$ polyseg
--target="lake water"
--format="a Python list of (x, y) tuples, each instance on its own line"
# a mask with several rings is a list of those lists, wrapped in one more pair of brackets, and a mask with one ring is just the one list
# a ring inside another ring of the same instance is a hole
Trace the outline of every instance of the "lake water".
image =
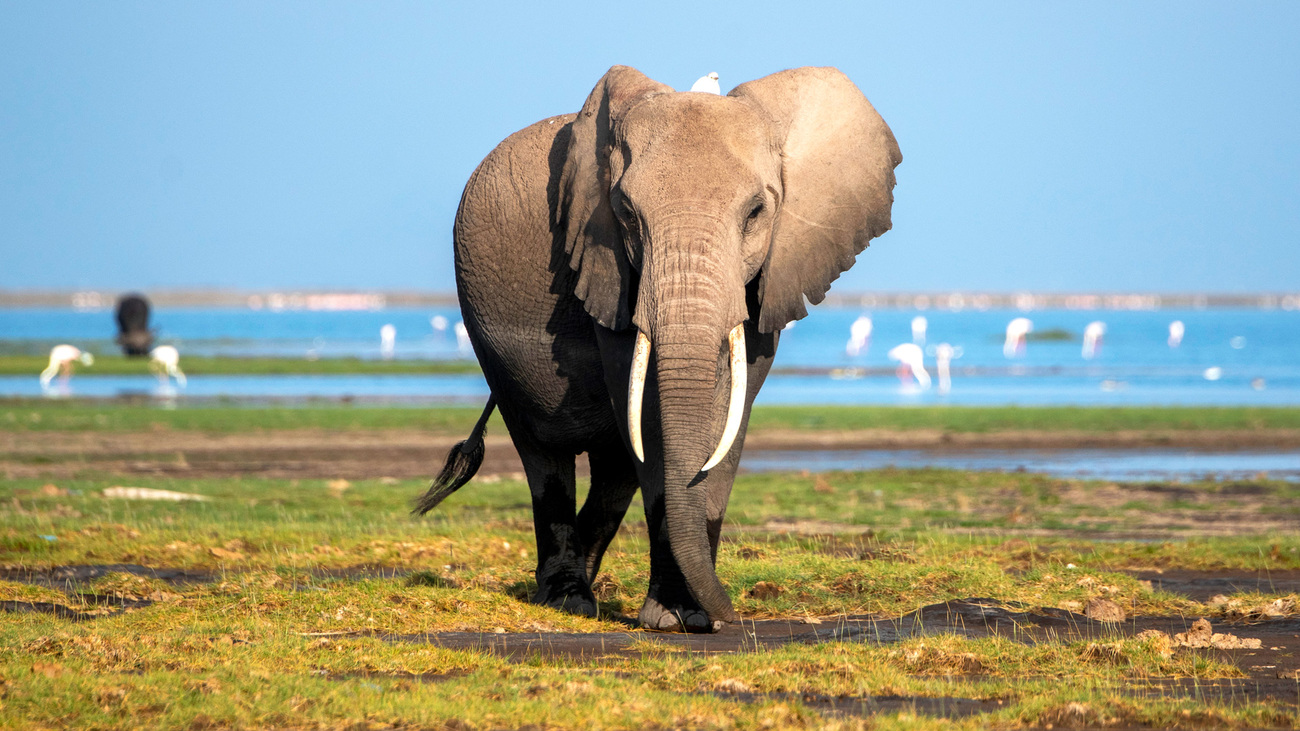
[[(768, 404), (1157, 405), (1300, 405), (1300, 311), (1275, 309), (1101, 311), (1059, 310), (916, 311), (882, 310), (870, 313), (875, 327), (868, 347), (852, 358), (845, 349), (852, 323), (863, 311), (822, 307), (782, 335), (777, 367), (758, 399)], [(451, 359), (464, 357), (451, 330), (436, 332), (429, 321), (438, 314), (454, 324), (459, 318), (455, 308), (328, 312), (233, 309), (161, 309), (152, 317), (162, 342), (177, 344), (183, 354), (254, 356), (379, 358), (379, 327), (392, 323), (395, 327), (397, 359)], [(488, 393), (481, 377), (440, 375), (386, 376), (194, 376), (180, 395), (189, 398), (355, 398), (396, 402), (480, 402)], [(99, 351), (112, 351), (112, 312), (59, 309), (0, 309), (0, 348), (5, 352), (45, 352), (54, 342), (68, 342)], [(928, 319), (927, 346), (946, 341), (962, 351), (952, 365), (951, 391), (940, 393), (932, 353), (925, 364), (937, 387), (923, 391), (901, 382), (885, 353), (896, 344), (912, 341), (912, 319), (919, 314)], [(165, 395), (151, 377), (94, 376), (94, 368), (81, 368), (61, 396), (104, 397), (145, 393)], [(1063, 330), (1068, 340), (1029, 341), (1022, 356), (1008, 359), (1002, 351), (1006, 322), (1019, 315), (1031, 318), (1036, 332)], [(0, 376), (0, 395), (41, 395), (35, 372), (29, 376)], [(1081, 337), (1089, 321), (1102, 320), (1108, 329), (1094, 358), (1083, 359)], [(1179, 348), (1168, 347), (1169, 322), (1184, 321), (1187, 331)]]
[(1020, 471), (1076, 479), (1096, 479), (1132, 482), (1179, 480), (1186, 481), (1210, 478), (1225, 480), (1249, 480), (1261, 477), (1300, 483), (1300, 454), (1250, 450), (1226, 452), (1202, 452), (1186, 449), (1153, 448), (1148, 449), (980, 450), (961, 451), (893, 450), (749, 451), (742, 457), (742, 469), (758, 472), (791, 470), (795, 466), (815, 472), (928, 467), (987, 472), (1009, 472)]

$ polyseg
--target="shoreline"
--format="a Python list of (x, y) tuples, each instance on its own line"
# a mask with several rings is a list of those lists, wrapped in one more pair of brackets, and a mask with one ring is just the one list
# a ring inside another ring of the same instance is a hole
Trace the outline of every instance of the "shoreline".
[[(1120, 430), (1105, 432), (1074, 430), (1001, 430), (982, 432), (957, 432), (931, 429), (827, 431), (764, 429), (746, 435), (745, 451), (884, 450), (965, 451), (1030, 449), (1034, 450), (1184, 448), (1197, 451), (1223, 452), (1249, 450), (1300, 449), (1300, 429), (1216, 430)], [(460, 442), (465, 435), (429, 433), (418, 429), (346, 429), (292, 428), (218, 434), (199, 430), (160, 430), (119, 432), (75, 431), (0, 431), (0, 455), (48, 455), (153, 454), (180, 451), (212, 452), (290, 449), (359, 450), (379, 448), (445, 450)], [(512, 449), (510, 438), (500, 428), (483, 439), (489, 449)]]
[[(196, 430), (131, 431), (127, 432), (0, 431), (0, 474), (7, 479), (30, 478), (68, 479), (90, 470), (124, 475), (164, 475), (179, 478), (224, 477), (253, 474), (268, 478), (311, 479), (431, 478), (441, 467), (446, 455), (464, 435), (430, 434), (413, 429), (338, 430), (310, 428), (215, 434)], [(931, 430), (892, 431), (880, 430), (801, 432), (775, 429), (757, 431), (746, 439), (747, 455), (760, 458), (766, 453), (838, 450), (924, 451), (937, 455), (979, 451), (1178, 448), (1201, 452), (1274, 451), (1300, 449), (1300, 429), (1257, 430), (1058, 432), (1007, 430), (964, 434)], [(487, 449), (478, 479), (522, 478), (522, 466), (508, 436), (499, 430), (485, 439)], [(588, 476), (587, 459), (577, 459), (577, 475)]]

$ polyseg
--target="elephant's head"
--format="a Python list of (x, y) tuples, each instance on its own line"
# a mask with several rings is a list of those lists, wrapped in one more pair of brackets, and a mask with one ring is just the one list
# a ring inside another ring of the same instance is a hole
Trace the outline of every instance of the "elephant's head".
[[(871, 239), (889, 230), (895, 167), (902, 157), (891, 131), (856, 86), (834, 68), (803, 68), (781, 72), (737, 87), (728, 94), (678, 93), (628, 67), (613, 67), (596, 85), (575, 121), (561, 179), (556, 224), (577, 277), (575, 291), (590, 315), (605, 328), (638, 330), (628, 408), (630, 440), (638, 458), (644, 458), (641, 442), (641, 390), (652, 358), (658, 393), (657, 411), (663, 446), (648, 451), (662, 462), (665, 509), (673, 551), (698, 602), (717, 619), (735, 618), (729, 601), (714, 573), (705, 527), (705, 498), (690, 491), (697, 477), (729, 452), (744, 410), (745, 345), (742, 324), (753, 315), (760, 333), (773, 333), (807, 314), (803, 300), (820, 303), (833, 280), (850, 267)], [(757, 292), (756, 313), (747, 306), (747, 289)]]

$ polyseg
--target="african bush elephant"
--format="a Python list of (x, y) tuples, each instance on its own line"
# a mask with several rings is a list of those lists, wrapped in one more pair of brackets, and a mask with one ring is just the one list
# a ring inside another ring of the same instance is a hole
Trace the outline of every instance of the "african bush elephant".
[(149, 355), (155, 334), (149, 327), (150, 307), (148, 301), (143, 295), (131, 293), (121, 296), (117, 302), (115, 315), (118, 326), (116, 341), (123, 349), (124, 354), (128, 356), (140, 356)]
[[(742, 84), (725, 96), (674, 91), (631, 68), (616, 66), (603, 75), (579, 112), (543, 120), (507, 138), (480, 164), (465, 188), (453, 230), (458, 289), (464, 320), (492, 394), (477, 426), (452, 454), (415, 512), (425, 513), (469, 479), (481, 463), (486, 419), (498, 405), (524, 465), (532, 497), (538, 553), (536, 602), (591, 616), (597, 608), (590, 584), (638, 486), (642, 489), (650, 542), (650, 581), (639, 621), (650, 628), (707, 631), (738, 617), (714, 570), (719, 537), (754, 398), (769, 371), (782, 328), (806, 314), (804, 298), (815, 304), (871, 240), (890, 229), (895, 169), (902, 157), (892, 132), (855, 85), (834, 68), (798, 68)], [(588, 453), (592, 487), (580, 512), (575, 502), (575, 457)]]

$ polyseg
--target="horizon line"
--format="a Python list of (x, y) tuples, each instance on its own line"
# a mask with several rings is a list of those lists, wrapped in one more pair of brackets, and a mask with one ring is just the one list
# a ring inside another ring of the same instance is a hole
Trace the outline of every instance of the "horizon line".
[[(111, 309), (119, 296), (130, 293), (145, 294), (154, 306), (183, 308), (196, 307), (283, 310), (338, 311), (381, 310), (390, 308), (459, 306), (457, 293), (439, 290), (292, 288), (279, 289), (161, 288), (151, 290), (105, 288), (101, 289), (20, 290), (0, 288), (0, 309), (65, 308), (80, 310)], [(828, 293), (824, 301), (813, 307), (958, 311), (962, 310), (1015, 309), (1024, 311), (1048, 309), (1094, 310), (1130, 310), (1240, 308), (1300, 310), (1300, 292), (1217, 293), (1213, 292), (1126, 292), (933, 290), (925, 291), (863, 291)]]

